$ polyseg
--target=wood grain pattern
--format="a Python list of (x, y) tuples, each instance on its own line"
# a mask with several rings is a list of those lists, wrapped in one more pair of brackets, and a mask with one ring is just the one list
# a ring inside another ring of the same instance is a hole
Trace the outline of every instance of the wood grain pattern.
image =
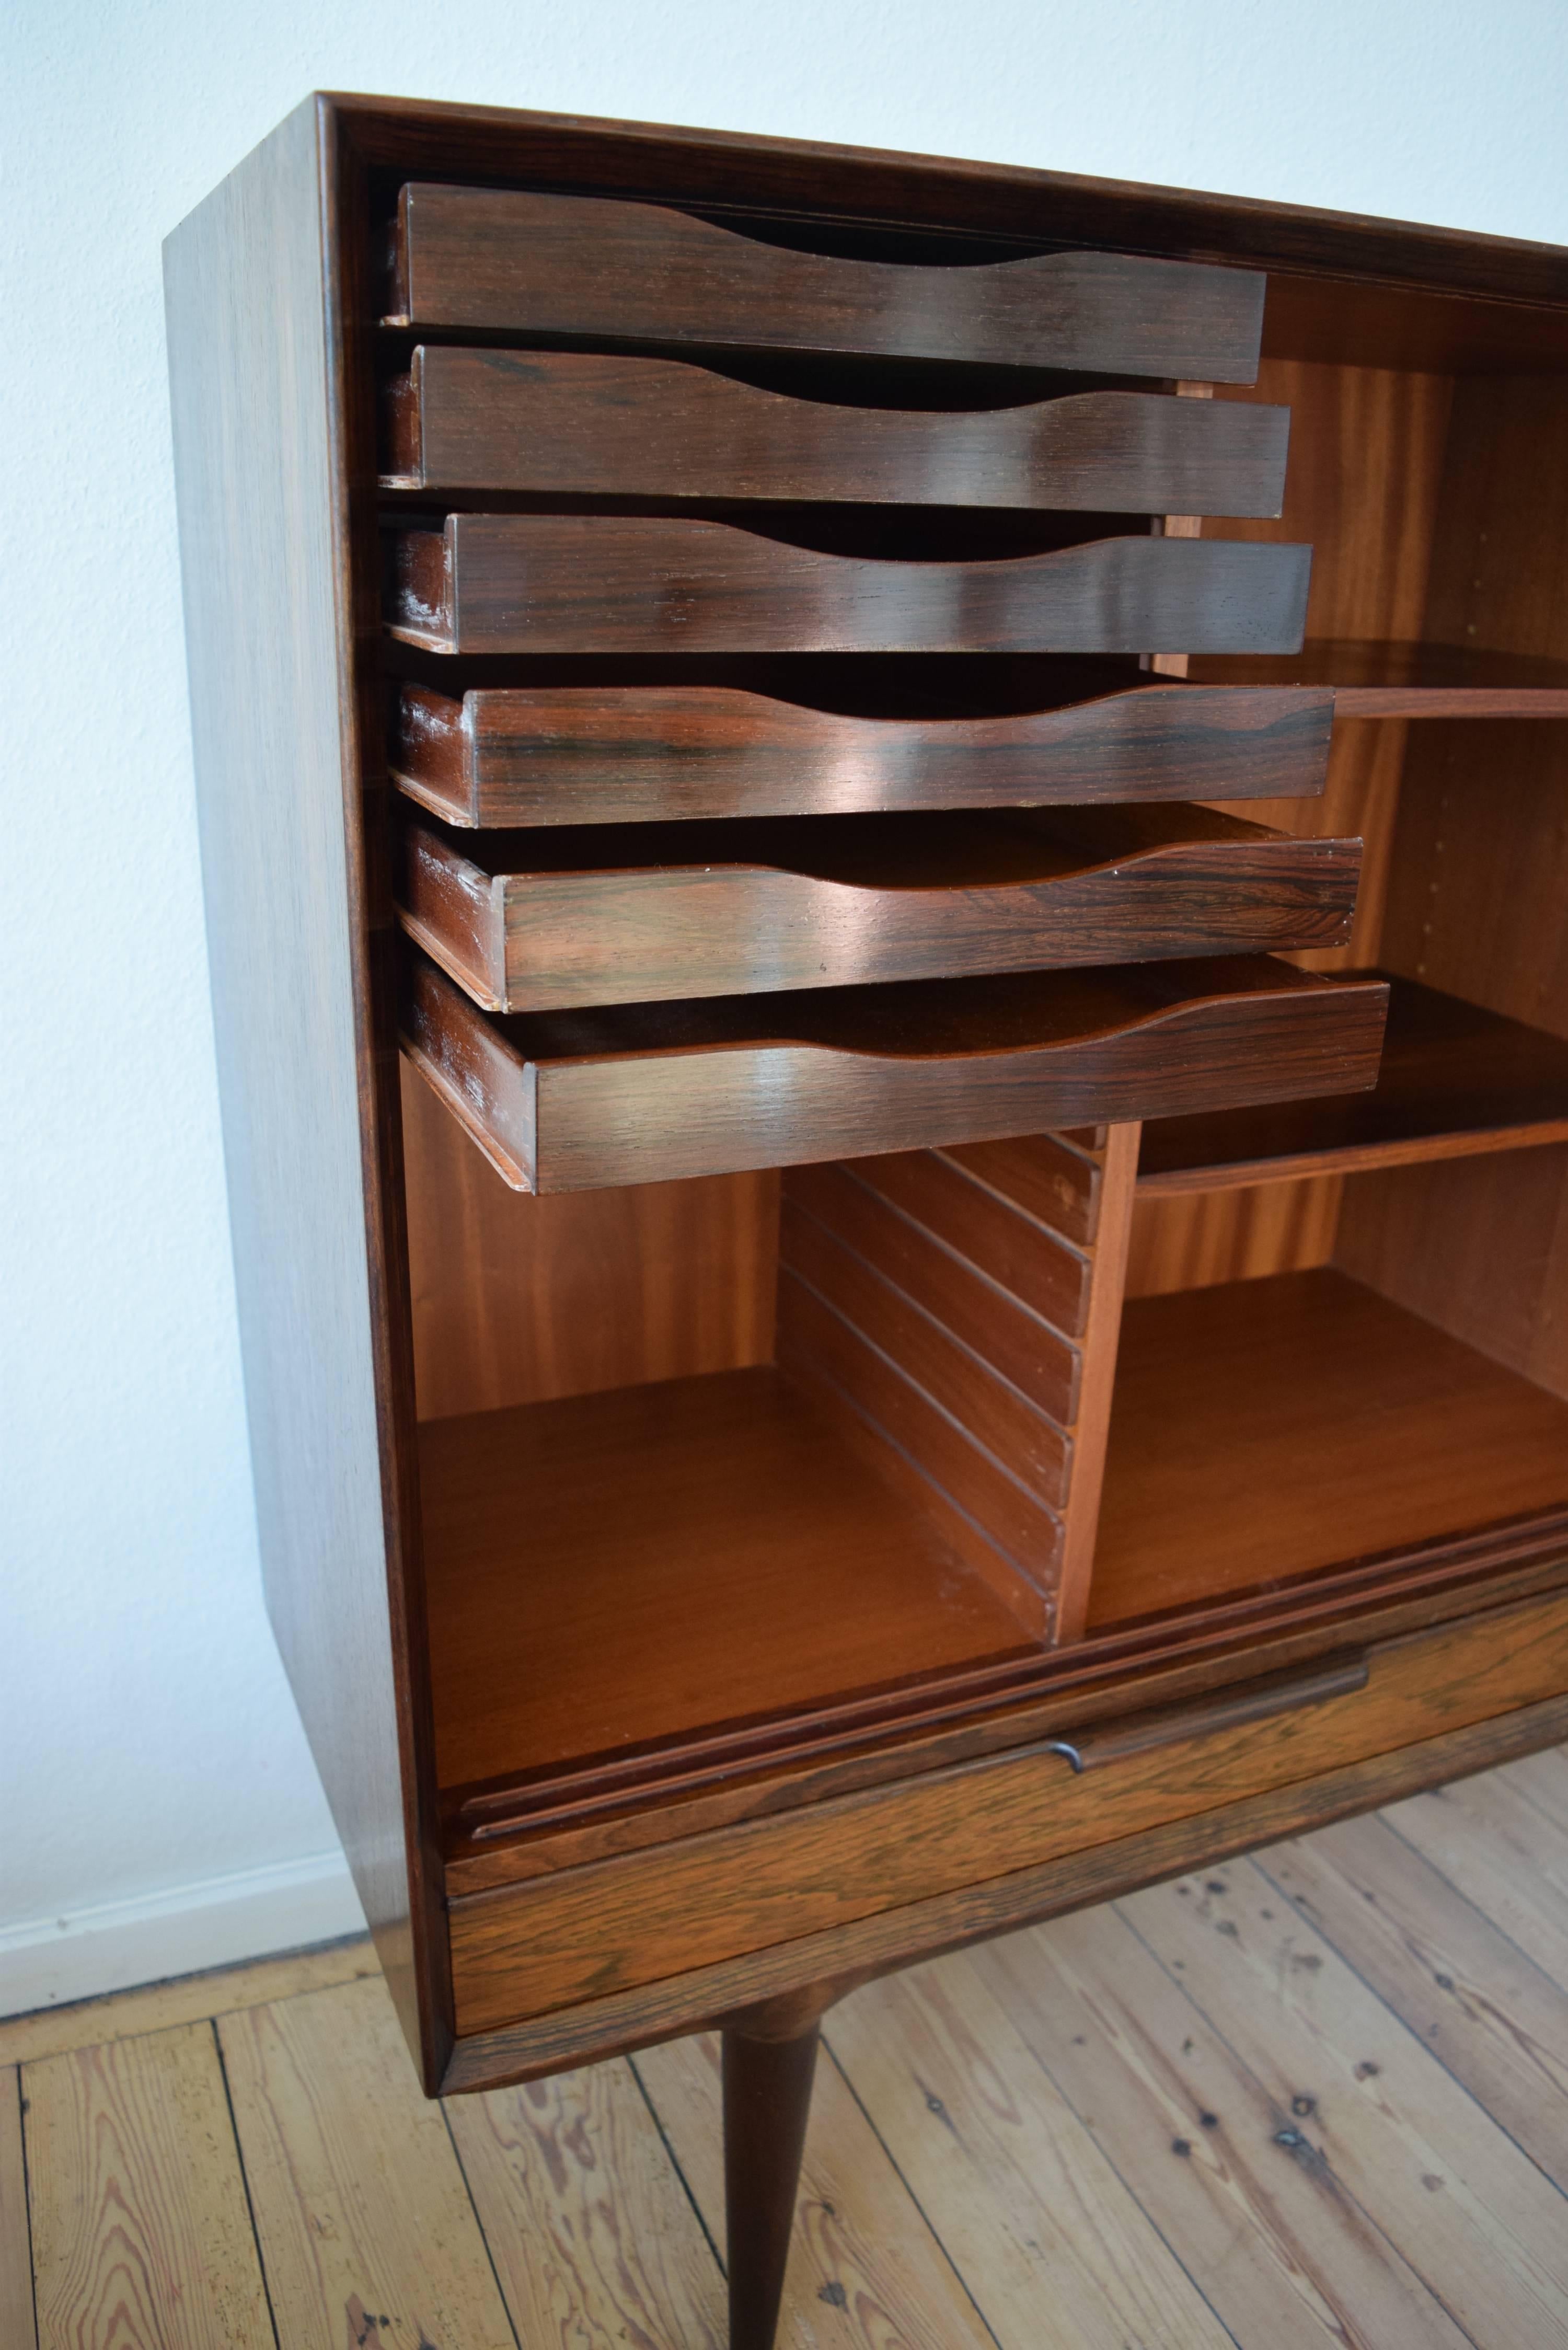
[(779, 1179), (772, 1170), (536, 1198), (507, 1188), (415, 1071), (404, 1062), (402, 1102), (418, 1409), (421, 1419), (437, 1419), (643, 1383), (746, 1367), (773, 1359)]
[[(1049, 1593), (1059, 1571), (1063, 1528), (1058, 1512), (1041, 1498), (1038, 1482), (1017, 1475), (1014, 1464), (998, 1457), (1002, 1431), (975, 1433), (979, 1396), (967, 1398), (969, 1427), (940, 1408), (887, 1347), (898, 1345), (899, 1331), (888, 1326), (879, 1295), (869, 1301), (873, 1340), (786, 1265), (780, 1281), (780, 1365), (826, 1415), (848, 1415), (846, 1435), (868, 1434), (876, 1464), (908, 1486), (899, 1467), (911, 1468), (922, 1500), (929, 1488), (944, 1507), (940, 1522), (952, 1544), (1036, 1637), (1047, 1636), (1051, 1623)], [(919, 1363), (926, 1349), (918, 1344), (909, 1350)], [(962, 1529), (951, 1525), (949, 1512), (957, 1512)]]
[(1334, 1261), (1347, 1273), (1553, 1395), (1568, 1400), (1568, 1322), (1559, 1306), (1568, 1277), (1568, 1149), (1559, 1147), (1387, 1170), (1348, 1181), (1334, 1248)]
[(679, 2344), (681, 2350), (724, 2350), (723, 2279), (655, 2122), (628, 2066), (617, 2063), (478, 2098), (455, 2099), (447, 2110), (449, 2125), (518, 2340), (524, 2345), (573, 2341)]
[(1030, 2054), (1006, 2014), (961, 1959), (953, 1967), (882, 1983), (857, 1994), (829, 2019), (832, 2039), (881, 2138), (961, 2271), (986, 2278), (985, 2314), (1001, 2350), (1034, 2350), (1048, 2309), (1051, 2343), (1087, 2350), (1121, 2343), (1156, 2342), (1170, 2350), (1220, 2350), (1231, 2339), (1180, 2264), (1179, 2249), (1161, 2240), (1100, 2147)]
[(410, 1499), (394, 1392), (407, 1367), (400, 1350), (397, 1167), (386, 1164), (382, 1106), (396, 1066), (385, 1022), (385, 910), (379, 965), (374, 935), (381, 874), (366, 852), (351, 667), (355, 637), (343, 439), (369, 389), (350, 380), (337, 262), (325, 117), (307, 100), (168, 240), (165, 268), (176, 476), (202, 869), (238, 1309), (263, 1570), (269, 1613), (362, 1903), (428, 2083), (442, 2062), (442, 1956), (424, 1898), (434, 1857), (428, 1708), (417, 1586), (402, 1577)]
[(509, 2340), (510, 2328), (441, 2111), (422, 2100), (401, 2055), (396, 2020), (381, 1983), (341, 1987), (224, 2018), (217, 2026), (278, 2335), (293, 2350), (343, 2350), (345, 2340), (384, 2350), (492, 2350)]
[(1088, 1312), (1091, 1280), (1090, 1260), (1083, 1249), (1068, 1243), (1053, 1225), (1049, 1211), (1031, 1213), (976, 1179), (959, 1158), (941, 1151), (911, 1151), (849, 1162), (846, 1170), (855, 1181), (981, 1273), (988, 1281), (1065, 1336), (1080, 1336)]
[(1446, 1875), (1460, 1880), (1520, 1950), (1563, 1989), (1568, 1989), (1568, 1822), (1533, 1798), (1531, 1787), (1464, 1776), (1459, 1783), (1410, 1798), (1389, 1810), (1389, 1824), (1404, 1840)]
[(1296, 2136), (1295, 2158), (1342, 2180), (1376, 2226), (1406, 2246), (1413, 2265), (1470, 2337), (1532, 2345), (1568, 2328), (1568, 2250), (1559, 2192), (1446, 2074), (1258, 1870), (1242, 1862), (1206, 1878), (1130, 1897), (1123, 1913), (1260, 2080)]
[[(1452, 388), (1449, 375), (1390, 367), (1348, 367), (1270, 357), (1262, 365), (1256, 388), (1247, 392), (1219, 387), (1215, 405), (1236, 400), (1284, 403), (1293, 414), (1293, 448), (1283, 507), (1277, 520), (1229, 520), (1222, 530), (1225, 540), (1269, 544), (1310, 539), (1314, 552), (1306, 631), (1309, 639), (1421, 640)], [(1195, 661), (1189, 676), (1203, 680), (1206, 667)]]
[(499, 1172), (517, 1190), (564, 1191), (886, 1152), (1064, 1127), (1355, 1088), (1374, 1082), (1387, 996), (1379, 983), (1331, 983), (1277, 962), (1240, 958), (794, 993), (774, 999), (725, 998), (533, 1015), (486, 1015), (425, 960), (410, 958), (401, 1014), (404, 1046)]
[[(1111, 673), (1039, 676), (1036, 708), (988, 710), (982, 679), (929, 715), (900, 714), (895, 685), (884, 684), (882, 715), (813, 705), (810, 676), (793, 682), (797, 698), (715, 682), (483, 688), (456, 698), (423, 683), (403, 682), (394, 702), (389, 756), (402, 789), (450, 821), (468, 826), (570, 825), (1202, 797), (1222, 801), (1322, 792), (1334, 697), (1324, 688), (1256, 693), (1244, 687), (1168, 689)], [(853, 683), (836, 675), (815, 682), (818, 695)], [(929, 671), (903, 685), (930, 694)]]
[[(1338, 1272), (1324, 1268), (1131, 1302), (1125, 1314), (1091, 1608), (1093, 1623), (1125, 1621), (1225, 1590), (1282, 1584), (1351, 1556), (1367, 1556), (1557, 1506), (1568, 1498), (1568, 1407)], [(1210, 1464), (1222, 1454), (1228, 1472), (1217, 1482)]]
[(205, 2022), (51, 2058), (26, 2067), (33, 2274), (39, 2338), (46, 2345), (155, 2343), (171, 2350), (273, 2350), (274, 2334), (213, 2032)]
[(1043, 817), (1023, 812), (858, 817), (488, 833), (482, 842), (417, 822), (403, 827), (398, 889), (404, 928), (481, 1004), (514, 1012), (1233, 952), (1272, 952), (1348, 939), (1361, 854), (1355, 839), (1300, 840), (1206, 808), (1164, 810), (1101, 808)]
[(822, 397), (797, 399), (678, 361), (619, 355), (421, 347), (383, 398), (384, 483), (399, 488), (691, 499), (760, 499), (1147, 513), (1181, 503), (1197, 514), (1277, 515), (1282, 498), (1289, 418), (1286, 411), (1231, 403), (1204, 411), (1160, 394), (1100, 390), (968, 412), (840, 405)]
[(1244, 1794), (1309, 1779), (1355, 1760), (1554, 1695), (1568, 1667), (1568, 1607), (1558, 1601), (1426, 1635), (1376, 1652), (1366, 1690), (1134, 1754), (1077, 1778), (1059, 1753), (1038, 1749), (957, 1767), (783, 1817), (688, 1838), (682, 1844), (455, 1902), (451, 1911), (459, 2033), (479, 2033), (689, 1969), (815, 1935), (1235, 1801)]
[(1106, 1138), (1104, 1129), (1075, 1137), (1044, 1134), (957, 1147), (944, 1154), (966, 1173), (1056, 1231), (1062, 1238), (1077, 1246), (1093, 1245), (1097, 1234), (1104, 1183), (1101, 1162)]
[(1302, 641), (1312, 548), (1304, 546), (1251, 546), (1115, 536), (1040, 553), (969, 561), (904, 561), (815, 550), (723, 523), (653, 517), (453, 515), (443, 530), (392, 533), (384, 605), (394, 637), (443, 654), (544, 653), (1012, 652), (1108, 653), (1189, 649), (1229, 653), (1293, 651)]
[[(869, 1451), (867, 1455), (913, 1493), (934, 1492), (961, 1513), (942, 1528), (971, 1565), (996, 1585), (1041, 1638), (1076, 1638), (1086, 1610), (1137, 1144), (1136, 1130), (1116, 1127), (1090, 1156), (1048, 1136), (976, 1147), (966, 1154), (902, 1153), (787, 1177), (781, 1239), (779, 1362)], [(1076, 1336), (1067, 1395), (1044, 1411), (1000, 1368), (1030, 1331)], [(1084, 1248), (1068, 1243), (1058, 1227), (1062, 1199), (1072, 1229), (1096, 1234)], [(942, 1319), (949, 1300), (958, 1305), (956, 1330)], [(936, 1268), (934, 1291), (918, 1277)]]
[(709, 2025), (724, 2015), (769, 1996), (787, 1997), (803, 1983), (841, 1980), (844, 1989), (942, 1953), (1107, 1899), (1177, 1875), (1538, 1752), (1568, 1738), (1568, 1699), (1558, 1696), (1286, 1784), (997, 1878), (642, 1986), (458, 2041), (444, 2085), (448, 2094), (557, 2071), (590, 2049), (619, 2052)]
[(470, 328), (648, 341), (860, 352), (1150, 376), (1250, 381), (1255, 370), (1264, 298), (1262, 276), (1102, 253), (1054, 253), (972, 268), (909, 266), (791, 250), (654, 203), (412, 182), (401, 190), (389, 251), (385, 316), (402, 326)]
[(1568, 1042), (1412, 981), (1394, 979), (1378, 1082), (1368, 1094), (1154, 1122), (1146, 1128), (1137, 1177), (1141, 1190), (1153, 1192), (1210, 1191), (1302, 1176), (1485, 1154), (1568, 1140)]
[[(949, 2258), (925, 2222), (910, 2228), (909, 2192), (838, 2068), (825, 2055), (818, 2064), (777, 2341), (779, 2350), (869, 2350), (895, 2343), (909, 2350), (987, 2350), (992, 2338)], [(714, 2035), (645, 2049), (634, 2064), (721, 2256), (726, 2251), (720, 2117), (720, 2047)]]
[[(780, 1264), (819, 1302), (864, 1336), (907, 1378), (1051, 1507), (1061, 1504), (1067, 1493), (1070, 1446), (1062, 1428), (997, 1373), (983, 1355), (971, 1354), (919, 1300), (881, 1277), (796, 1201), (792, 1186), (784, 1202)], [(792, 1343), (804, 1350), (803, 1371), (811, 1358), (805, 1329), (795, 1326)]]
[(1384, 1821), (1371, 1818), (1338, 1825), (1318, 1839), (1279, 1846), (1261, 1860), (1265, 1875), (1414, 2033), (1432, 2043), (1443, 2064), (1559, 2189), (1568, 2188), (1568, 1992), (1538, 1968)]
[[(1287, 350), (1305, 333), (1324, 343), (1338, 338), (1412, 366), (1428, 342), (1448, 366), (1501, 348), (1543, 359), (1563, 355), (1561, 255), (1542, 244), (1181, 190), (860, 148), (624, 121), (337, 93), (330, 103), (357, 157), (401, 179), (458, 177), (545, 182), (552, 188), (670, 203), (734, 220), (743, 232), (776, 236), (805, 215), (823, 242), (836, 226), (877, 240), (874, 250), (926, 246), (957, 258), (981, 251), (1035, 252), (1043, 215), (1069, 240), (1135, 252), (1208, 256), (1287, 271), (1271, 305), (1271, 345)], [(1280, 311), (1290, 333), (1279, 340)]]
[(1241, 1189), (1135, 1192), (1125, 1292), (1129, 1299), (1314, 1268), (1334, 1260), (1345, 1179), (1330, 1176), (1267, 1182)]
[(444, 1784), (570, 1777), (565, 1767), (682, 1736), (1028, 1646), (1023, 1626), (911, 1511), (899, 1504), (774, 1370), (763, 1367), (425, 1425), (421, 1448), (439, 1747)]
[(1168, 2242), (1178, 2246), (1189, 2276), (1237, 2342), (1372, 2350), (1460, 2350), (1469, 2343), (1400, 2249), (1373, 2225), (1337, 2179), (1328, 2187), (1316, 2168), (1291, 2160), (1277, 2140), (1283, 2120), (1272, 2095), (1225, 2042), (1222, 2004), (1212, 2023), (1112, 1908), (1071, 1918), (971, 1954), (952, 1990), (966, 2011), (969, 1981), (979, 1981), (1001, 2005), (1033, 2062), (1043, 2067)]
[[(1501, 723), (1480, 728), (1417, 728), (1406, 762), (1386, 930), (1389, 965), (1568, 1043), (1568, 973), (1561, 917), (1568, 850), (1560, 814), (1568, 770), (1563, 729)], [(1430, 1317), (1459, 1336), (1568, 1398), (1568, 1323), (1558, 1305), (1568, 1253), (1568, 1153), (1557, 1149), (1467, 1167), (1432, 1168), (1353, 1185), (1347, 1192), (1337, 1253), (1345, 1265)], [(1458, 388), (1428, 605), (1430, 631), (1482, 650), (1503, 648), (1523, 659), (1568, 658), (1568, 580), (1562, 556), (1566, 478), (1560, 459), (1565, 407), (1560, 387), (1495, 377)], [(1449, 1269), (1441, 1285), (1433, 1279), (1430, 1252)]]
[[(970, 1252), (986, 1247), (984, 1217), (971, 1218), (962, 1225), (960, 1246), (943, 1230), (940, 1212), (948, 1196), (945, 1187), (924, 1183), (917, 1195), (902, 1168), (885, 1160), (817, 1163), (789, 1171), (790, 1201), (886, 1283), (918, 1303), (967, 1352), (987, 1362), (1037, 1410), (1065, 1430), (1075, 1415), (1080, 1366), (1079, 1349), (1045, 1315), (1011, 1287), (1006, 1259), (986, 1251), (1000, 1273), (989, 1271)], [(1074, 1257), (1064, 1255), (1057, 1279), (1052, 1280), (1054, 1253), (1048, 1244), (1023, 1260), (1035, 1298), (1046, 1298), (1059, 1316), (1078, 1314), (1083, 1270)], [(988, 1204), (955, 1183), (956, 1199), (964, 1206)]]
[(0, 2339), (20, 2350), (36, 2350), (33, 2275), (19, 2078), (15, 2064), (0, 2065)]

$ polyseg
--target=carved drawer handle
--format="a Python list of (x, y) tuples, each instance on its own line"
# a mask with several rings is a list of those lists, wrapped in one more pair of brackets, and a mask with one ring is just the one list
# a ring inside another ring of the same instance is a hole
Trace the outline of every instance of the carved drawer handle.
[(1079, 1740), (1054, 1739), (1041, 1742), (1036, 1751), (1064, 1755), (1075, 1775), (1139, 1752), (1205, 1736), (1359, 1690), (1368, 1682), (1368, 1662), (1365, 1653), (1329, 1659), (1304, 1671), (1290, 1669), (1187, 1704), (1151, 1711), (1087, 1731)]

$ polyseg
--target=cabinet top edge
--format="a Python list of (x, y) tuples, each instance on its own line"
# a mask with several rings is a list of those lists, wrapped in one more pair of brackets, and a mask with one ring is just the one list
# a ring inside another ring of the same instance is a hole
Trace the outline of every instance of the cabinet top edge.
[(1026, 167), (695, 127), (322, 90), (307, 100), (367, 164), (423, 175), (454, 171), (465, 178), (524, 173), (564, 181), (590, 176), (597, 191), (743, 211), (848, 214), (1038, 243), (1081, 239), (1190, 258), (1319, 276), (1373, 280), (1503, 304), (1568, 309), (1568, 246), (1251, 197)]

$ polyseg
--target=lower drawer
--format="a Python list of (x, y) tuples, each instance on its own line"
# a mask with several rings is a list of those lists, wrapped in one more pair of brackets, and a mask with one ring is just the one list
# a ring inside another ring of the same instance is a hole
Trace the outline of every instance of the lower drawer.
[(1291, 1785), (1568, 1691), (1568, 1596), (1554, 1596), (1391, 1641), (1356, 1660), (1108, 1724), (1080, 1738), (1078, 1762), (1054, 1745), (1016, 1751), (816, 1806), (452, 1902), (449, 1918), (457, 2033), (472, 2035), (832, 1930)]

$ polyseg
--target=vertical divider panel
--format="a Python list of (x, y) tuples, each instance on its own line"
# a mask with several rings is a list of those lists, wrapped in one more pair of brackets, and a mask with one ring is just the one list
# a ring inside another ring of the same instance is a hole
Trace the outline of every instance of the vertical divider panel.
[(836, 1418), (842, 1431), (1044, 1641), (1076, 1636), (1085, 1617), (1139, 1131), (1130, 1125), (791, 1169), (784, 1176), (778, 1310), (778, 1363)]

